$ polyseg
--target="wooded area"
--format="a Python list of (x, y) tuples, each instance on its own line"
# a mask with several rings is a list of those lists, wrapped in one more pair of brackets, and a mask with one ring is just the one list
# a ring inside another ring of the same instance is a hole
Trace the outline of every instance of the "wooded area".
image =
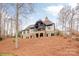
[[(29, 20), (27, 18), (28, 15), (33, 13), (34, 12), (34, 8), (32, 3), (0, 3), (0, 38), (4, 38), (5, 39), (7, 37), (15, 37), (16, 39), (16, 49), (18, 46), (18, 36), (19, 30), (20, 32), (22, 30), (21, 25), (22, 27), (22, 22), (23, 18), (22, 20), (21, 17), (25, 17), (27, 19), (25, 20)], [(60, 11), (58, 15), (58, 18), (59, 22), (58, 22), (62, 27), (61, 33), (62, 31), (64, 35), (65, 33), (65, 37), (66, 36), (68, 32), (70, 37), (71, 35), (71, 38), (73, 34), (76, 35), (77, 35), (79, 31), (79, 4), (77, 4), (77, 6), (73, 8), (70, 7), (72, 6), (66, 5), (60, 10)], [(59, 29), (58, 29), (59, 31), (61, 30)]]
[[(37, 4), (29, 3), (0, 3), (0, 55), (11, 55), (24, 56), (28, 55), (26, 56), (50, 56), (55, 55), (60, 56), (62, 55), (67, 56), (65, 55), (69, 56), (73, 55), (75, 56), (79, 55), (79, 43), (78, 45), (79, 41), (79, 4), (78, 2), (77, 6), (72, 8), (69, 4), (62, 4), (63, 7), (58, 11), (60, 12), (56, 14), (58, 15), (53, 16), (53, 13), (52, 15), (46, 11), (41, 9), (40, 8), (40, 7), (45, 8), (45, 5), (43, 4), (38, 4), (38, 7)], [(56, 5), (56, 6), (54, 6), (58, 8), (62, 5), (57, 3)], [(44, 18), (40, 19), (39, 20), (40, 16), (46, 16), (44, 20)], [(51, 7), (51, 5), (50, 5), (46, 3), (46, 7)], [(31, 24), (31, 20), (32, 21), (36, 21), (36, 23)], [(25, 21), (25, 25), (26, 27), (27, 28), (23, 29), (24, 23)], [(30, 19), (28, 19), (28, 16), (30, 15), (30, 17), (29, 18), (32, 18)], [(30, 24), (31, 25), (28, 25), (28, 21)], [(53, 3), (52, 6), (52, 7), (54, 7)], [(43, 10), (44, 11), (46, 12), (44, 14)], [(58, 4), (59, 7), (57, 7), (57, 5)], [(55, 19), (54, 21), (53, 18)], [(53, 17), (57, 17), (55, 18)], [(50, 20), (51, 18), (52, 20)], [(74, 40), (73, 38), (74, 36)], [(42, 15), (43, 14), (45, 15)], [(34, 17), (31, 17), (32, 16)], [(56, 22), (57, 21), (59, 22)]]
[[(7, 37), (12, 37), (16, 36), (16, 43), (18, 43), (17, 39), (18, 41), (18, 33), (20, 30), (20, 25), (22, 25), (22, 23), (20, 19), (21, 17), (25, 17), (25, 19), (27, 15), (33, 12), (32, 4), (30, 3), (26, 4), (22, 3), (18, 3), (14, 4), (15, 3), (10, 4), (6, 3), (0, 3), (0, 38), (4, 38), (5, 39)], [(16, 45), (16, 49), (17, 47), (19, 45)], [(14, 10), (14, 14), (13, 12)], [(12, 9), (11, 10), (11, 8), (12, 8)], [(11, 12), (11, 13), (10, 14), (10, 12)]]
[(71, 33), (69, 35), (72, 37), (73, 34), (78, 34), (79, 30), (79, 4), (77, 4), (77, 6), (73, 8), (70, 7), (72, 6), (67, 5), (60, 10), (59, 17), (59, 21), (62, 26), (62, 32), (63, 30), (66, 36), (67, 32)]

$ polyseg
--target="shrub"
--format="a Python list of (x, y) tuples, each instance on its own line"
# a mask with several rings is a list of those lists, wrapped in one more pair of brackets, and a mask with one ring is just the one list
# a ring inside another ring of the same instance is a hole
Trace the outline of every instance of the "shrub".
[(58, 32), (60, 31), (56, 32), (56, 36), (57, 35), (61, 34)]
[(56, 31), (55, 33), (57, 36), (61, 35), (59, 36), (63, 36), (63, 32), (59, 31)]
[(2, 41), (2, 37), (0, 37), (0, 41)]
[(51, 36), (54, 36), (54, 33), (51, 33)]
[(76, 41), (79, 41), (79, 38), (75, 38)]
[(16, 42), (14, 38), (13, 40), (14, 44)]

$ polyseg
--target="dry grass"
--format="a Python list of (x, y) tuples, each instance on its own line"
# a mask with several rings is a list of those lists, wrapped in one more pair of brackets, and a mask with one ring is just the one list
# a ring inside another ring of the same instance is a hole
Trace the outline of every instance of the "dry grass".
[(0, 56), (17, 56), (15, 54), (7, 53), (0, 53)]
[(46, 37), (40, 38), (36, 39), (38, 38), (34, 39), (20, 39), (19, 42), (19, 47), (17, 50), (15, 47), (15, 42), (12, 42), (14, 41), (10, 38), (5, 39), (4, 41), (0, 42), (0, 52), (3, 53), (9, 53), (21, 56), (47, 56), (60, 55), (58, 56), (64, 55), (62, 56), (66, 55), (70, 56), (68, 55), (75, 55), (73, 56), (78, 55), (79, 55), (79, 43), (78, 45), (79, 41), (75, 41), (71, 39), (58, 36), (53, 36), (51, 37)]

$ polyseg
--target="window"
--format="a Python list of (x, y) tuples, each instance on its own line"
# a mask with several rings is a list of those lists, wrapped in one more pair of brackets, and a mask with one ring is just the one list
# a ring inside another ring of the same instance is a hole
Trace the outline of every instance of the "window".
[(29, 37), (26, 37), (26, 39), (29, 39)]
[(36, 33), (36, 37), (38, 38), (38, 33)]
[(50, 29), (50, 26), (48, 26), (48, 29)]
[(32, 35), (29, 37), (32, 38)]
[(25, 34), (25, 31), (22, 33)]
[(40, 37), (43, 37), (43, 33), (40, 33)]
[(45, 35), (48, 37), (48, 34)]
[(51, 36), (54, 36), (54, 33), (51, 33)]

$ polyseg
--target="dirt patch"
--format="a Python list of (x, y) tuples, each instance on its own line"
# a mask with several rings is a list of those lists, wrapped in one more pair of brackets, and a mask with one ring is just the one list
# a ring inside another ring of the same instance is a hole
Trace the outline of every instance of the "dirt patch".
[(20, 56), (53, 56), (55, 55), (58, 56), (56, 55), (60, 56), (69, 55), (67, 56), (74, 55), (72, 56), (79, 55), (79, 46), (78, 42), (75, 41), (71, 39), (66, 38), (68, 39), (65, 38), (64, 40), (64, 37), (57, 36), (53, 36), (51, 37), (42, 37), (44, 38), (40, 37), (42, 38), (30, 39), (20, 39), (19, 42), (19, 48), (16, 49), (15, 46), (15, 42), (13, 42), (12, 38), (6, 38), (4, 41), (0, 42), (0, 53), (10, 53)]

